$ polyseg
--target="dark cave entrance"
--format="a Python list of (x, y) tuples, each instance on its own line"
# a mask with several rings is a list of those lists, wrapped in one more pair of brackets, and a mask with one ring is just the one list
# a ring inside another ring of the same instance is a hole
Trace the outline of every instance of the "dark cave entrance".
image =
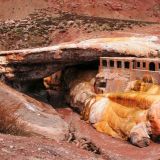
[(90, 70), (88, 69), (93, 70), (97, 70), (98, 72), (99, 64), (99, 60), (93, 60), (95, 61), (90, 61), (74, 66), (74, 67), (78, 69), (85, 70)]
[(49, 75), (52, 77), (50, 82), (50, 80), (47, 81), (50, 85), (48, 89), (44, 84), (44, 79), (48, 77), (46, 77), (28, 82), (9, 82), (9, 85), (18, 90), (38, 100), (43, 102), (48, 103), (54, 106), (54, 108), (64, 107), (65, 106), (69, 104), (67, 103), (66, 102), (66, 97), (67, 91), (66, 85), (63, 78), (65, 70), (69, 69), (69, 68), (73, 69), (74, 72), (72, 73), (76, 72), (95, 71), (93, 72), (98, 73), (99, 64), (99, 60), (95, 60), (93, 61), (89, 61), (75, 65), (67, 67), (59, 71), (62, 73), (61, 77), (58, 77), (59, 79), (59, 84), (57, 84), (57, 76), (56, 77), (57, 72), (53, 73), (55, 74)]

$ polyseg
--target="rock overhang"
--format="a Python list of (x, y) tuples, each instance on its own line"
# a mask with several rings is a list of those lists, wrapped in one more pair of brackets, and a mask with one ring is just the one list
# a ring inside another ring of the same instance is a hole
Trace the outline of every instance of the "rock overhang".
[[(43, 78), (53, 73), (58, 70), (65, 68), (66, 66), (70, 66), (78, 64), (85, 62), (97, 60), (103, 56), (108, 56), (115, 57), (113, 56), (128, 57), (146, 57), (151, 58), (155, 57), (160, 58), (160, 49), (159, 36), (148, 36), (140, 35), (138, 36), (123, 37), (109, 38), (100, 38), (84, 40), (77, 42), (72, 42), (64, 43), (52, 46), (40, 48), (28, 49), (8, 51), (0, 51), (0, 56), (1, 74), (5, 75), (8, 79), (16, 79), (16, 73), (19, 77), (19, 81), (22, 77), (22, 80), (26, 80)], [(27, 72), (32, 68), (32, 75), (28, 76), (31, 72)], [(35, 76), (34, 74), (34, 69), (35, 71), (40, 70)], [(47, 71), (45, 72), (40, 76), (43, 71)], [(23, 79), (22, 72), (24, 76), (25, 75)]]

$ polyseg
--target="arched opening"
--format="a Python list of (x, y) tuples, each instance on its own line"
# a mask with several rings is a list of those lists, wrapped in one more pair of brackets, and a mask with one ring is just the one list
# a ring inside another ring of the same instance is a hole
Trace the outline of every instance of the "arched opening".
[(123, 64), (125, 64), (125, 68), (128, 69), (130, 68), (130, 62), (127, 61)]
[(143, 62), (143, 67), (145, 70), (146, 66), (146, 62)]
[(110, 60), (110, 67), (114, 67), (114, 61), (112, 60)]
[(106, 60), (102, 60), (102, 63), (103, 67), (107, 67), (107, 61)]
[(137, 68), (140, 68), (141, 67), (140, 62), (137, 62)]
[(117, 61), (117, 68), (122, 68), (122, 62), (121, 61)]
[(154, 62), (150, 62), (149, 65), (149, 70), (151, 71), (155, 71), (155, 63)]

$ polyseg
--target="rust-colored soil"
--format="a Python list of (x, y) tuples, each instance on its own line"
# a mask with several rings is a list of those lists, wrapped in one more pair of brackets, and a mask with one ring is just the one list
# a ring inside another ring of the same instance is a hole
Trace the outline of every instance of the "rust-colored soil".
[(78, 148), (71, 144), (63, 142), (59, 143), (52, 140), (45, 139), (40, 137), (19, 137), (7, 135), (1, 135), (0, 133), (0, 160), (83, 160), (81, 159), (88, 160), (102, 160), (99, 155), (95, 155), (92, 153)]
[(50, 8), (52, 11), (52, 13), (61, 12), (68, 12), (76, 14), (93, 16), (104, 17), (112, 18), (125, 19), (146, 20), (144, 21), (159, 21), (160, 19), (160, 1), (158, 0), (111, 0), (113, 1), (105, 0), (77, 0), (75, 1), (69, 0), (22, 0), (24, 1), (18, 0), (0, 0), (0, 18), (5, 19), (17, 19), (26, 17), (28, 14), (32, 12), (36, 9), (46, 8)]
[[(116, 0), (109, 1), (103, 0), (100, 1), (96, 0), (78, 0), (74, 1), (70, 0), (23, 0), (0, 0), (0, 21), (6, 21), (5, 26), (1, 24), (0, 27), (0, 50), (8, 50), (26, 48), (30, 48), (46, 46), (55, 44), (63, 42), (76, 41), (84, 39), (94, 38), (101, 37), (122, 36), (126, 36), (136, 34), (144, 34), (155, 35), (159, 34), (159, 24), (147, 24), (143, 23), (144, 21), (155, 22), (160, 22), (160, 0), (122, 0), (124, 1)], [(63, 12), (71, 15), (68, 18), (61, 16)], [(127, 21), (123, 22), (116, 21), (119, 20), (127, 20)], [(142, 21), (137, 23), (134, 22), (134, 21)], [(134, 20), (132, 22), (128, 21), (128, 20)], [(36, 16), (35, 13), (39, 13)], [(107, 19), (105, 18), (110, 18), (111, 20)], [(46, 13), (39, 15), (41, 13)]]

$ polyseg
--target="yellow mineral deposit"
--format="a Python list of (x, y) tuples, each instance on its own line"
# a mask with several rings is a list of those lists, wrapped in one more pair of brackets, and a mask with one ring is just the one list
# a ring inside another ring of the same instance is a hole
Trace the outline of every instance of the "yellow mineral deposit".
[(123, 139), (125, 140), (130, 139), (131, 143), (140, 147), (148, 146), (150, 142), (150, 134), (156, 135), (160, 135), (160, 112), (159, 114), (160, 106), (160, 86), (153, 83), (153, 81), (150, 82), (142, 80), (139, 80), (131, 82), (124, 93), (115, 93), (99, 94), (95, 94), (93, 84), (89, 82), (82, 81), (78, 84), (78, 80), (74, 81), (74, 85), (70, 89), (71, 105), (74, 107), (79, 107), (82, 111), (82, 115), (83, 119), (90, 122), (97, 130), (113, 137)]

